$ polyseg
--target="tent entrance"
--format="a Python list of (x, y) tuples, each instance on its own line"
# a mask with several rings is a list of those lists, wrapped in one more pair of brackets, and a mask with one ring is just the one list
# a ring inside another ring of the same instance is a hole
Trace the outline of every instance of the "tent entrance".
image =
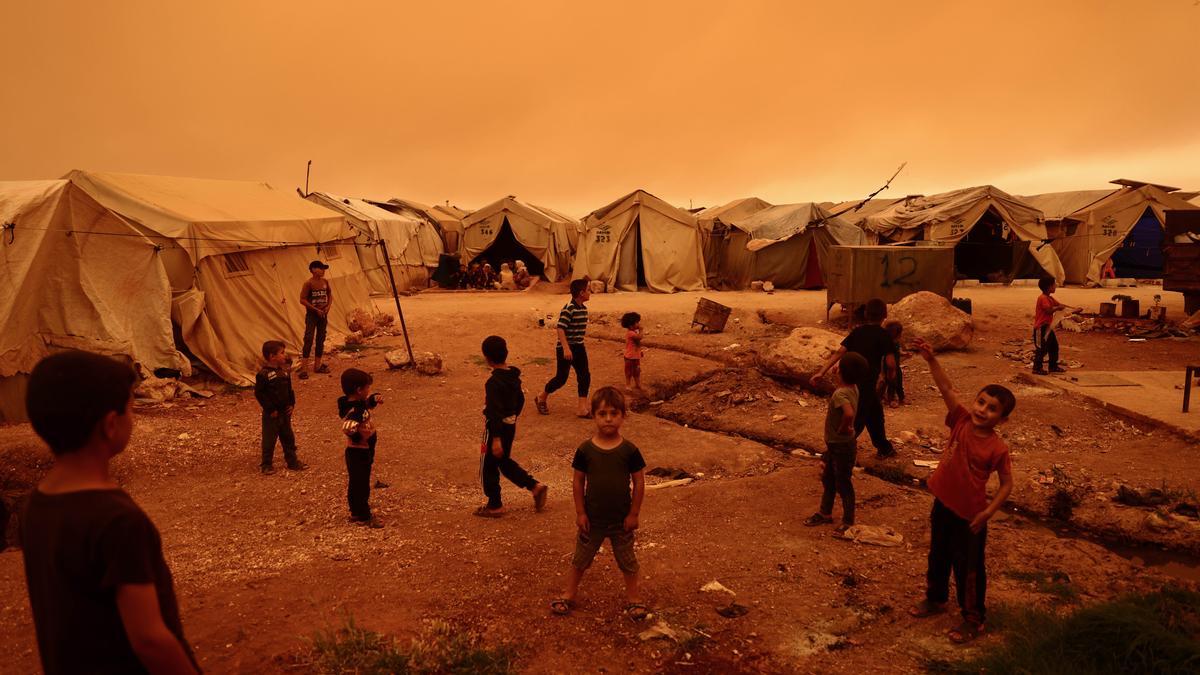
[(1123, 278), (1162, 278), (1164, 262), (1162, 247), (1163, 237), (1163, 228), (1149, 207), (1122, 241), (1122, 246), (1113, 253), (1112, 258), (1117, 276)]
[(641, 290), (647, 287), (644, 262), (644, 256), (640, 226), (640, 219), (636, 216), (625, 237), (621, 242), (619, 256), (620, 262), (617, 273), (616, 284), (618, 288), (629, 290)]
[(815, 236), (809, 237), (807, 262), (806, 267), (804, 285), (804, 289), (816, 289), (823, 288), (825, 284), (821, 267), (817, 251)]
[(955, 247), (954, 253), (956, 274), (959, 278), (976, 279), (983, 281), (1007, 281), (1013, 262), (1013, 245), (1005, 234), (1004, 221), (990, 208), (975, 224), (964, 238)]
[(531, 275), (540, 277), (544, 275), (544, 264), (517, 240), (506, 216), (500, 230), (492, 244), (472, 260), (470, 264), (479, 263), (490, 263), (495, 271), (499, 272), (501, 263), (509, 262), (511, 268), (517, 259), (525, 262)]

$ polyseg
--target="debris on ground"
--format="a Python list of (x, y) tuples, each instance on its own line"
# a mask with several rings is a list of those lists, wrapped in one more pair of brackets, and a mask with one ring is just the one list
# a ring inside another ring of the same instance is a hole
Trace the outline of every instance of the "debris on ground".
[(657, 490), (688, 485), (694, 482), (695, 478), (684, 478), (682, 479), (665, 481), (660, 483), (650, 484), (646, 486), (646, 490)]
[(842, 538), (858, 543), (887, 547), (894, 547), (901, 546), (904, 542), (904, 537), (889, 526), (856, 525), (849, 526), (842, 535)]
[(732, 602), (728, 605), (715, 608), (716, 612), (723, 617), (729, 619), (738, 618), (745, 615), (749, 612), (749, 608), (736, 602)]
[(914, 459), (913, 464), (918, 467), (933, 469), (936, 469), (940, 462), (937, 460), (930, 460)]
[(719, 582), (719, 581), (714, 580), (709, 582), (700, 588), (700, 592), (710, 592), (714, 593), (719, 592), (727, 593), (731, 595), (736, 595), (736, 593)]
[(692, 474), (682, 469), (663, 467), (656, 467), (646, 471), (646, 475), (674, 480), (689, 478), (695, 478)]
[(657, 639), (669, 639), (678, 643), (688, 639), (692, 636), (687, 631), (674, 629), (663, 620), (659, 619), (657, 623), (639, 634), (639, 640), (646, 641)]
[(1154, 507), (1163, 505), (1169, 502), (1170, 498), (1163, 490), (1156, 488), (1149, 488), (1142, 491), (1127, 485), (1123, 484), (1118, 487), (1115, 501), (1129, 506), (1140, 507)]

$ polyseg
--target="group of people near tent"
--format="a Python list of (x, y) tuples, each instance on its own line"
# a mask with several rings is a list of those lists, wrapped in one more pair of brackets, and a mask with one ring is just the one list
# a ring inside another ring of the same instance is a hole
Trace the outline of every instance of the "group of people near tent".
[[(915, 242), (953, 247), (958, 278), (1003, 281), (1018, 277), (1053, 278), (1059, 283), (1099, 283), (1104, 276), (1161, 276), (1163, 228), (1166, 210), (1200, 208), (1172, 187), (1118, 180), (1113, 189), (1016, 197), (990, 186), (867, 202), (771, 204), (755, 197), (692, 212), (638, 189), (578, 219), (509, 195), (472, 212), (399, 199), (369, 200), (315, 192), (297, 197), (262, 183), (75, 171), (60, 180), (0, 182), (0, 318), (7, 329), (0, 336), (0, 419), (13, 419), (31, 366), (50, 352), (71, 348), (126, 356), (149, 373), (186, 374), (199, 362), (223, 380), (243, 386), (252, 382), (262, 341), (279, 338), (295, 349), (302, 342), (300, 306), (288, 300), (314, 258), (324, 262), (346, 309), (369, 307), (371, 295), (431, 287), (523, 290), (541, 278), (553, 282), (585, 278), (609, 290), (666, 292), (748, 288), (754, 281), (770, 281), (775, 289), (823, 288), (833, 246), (904, 245)], [(329, 315), (331, 337), (350, 332), (345, 314)]]

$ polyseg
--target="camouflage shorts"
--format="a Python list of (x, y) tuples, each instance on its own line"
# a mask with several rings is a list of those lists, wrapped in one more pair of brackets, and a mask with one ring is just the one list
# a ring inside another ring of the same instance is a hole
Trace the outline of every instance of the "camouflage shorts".
[(635, 534), (618, 528), (614, 530), (598, 530), (594, 529), (589, 533), (579, 532), (572, 561), (572, 565), (576, 568), (582, 570), (589, 568), (597, 553), (606, 538), (610, 540), (611, 547), (619, 569), (626, 574), (636, 573), (639, 568), (634, 549)]

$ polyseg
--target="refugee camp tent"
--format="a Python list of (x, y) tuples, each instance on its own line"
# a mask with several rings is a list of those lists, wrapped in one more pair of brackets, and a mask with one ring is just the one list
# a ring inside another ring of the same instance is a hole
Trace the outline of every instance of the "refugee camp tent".
[(443, 240), (445, 253), (454, 256), (458, 256), (461, 248), (463, 227), (462, 220), (469, 213), (450, 204), (430, 206), (410, 200), (392, 198), (387, 203), (373, 202), (377, 206), (401, 215), (424, 219), (435, 226), (438, 233)]
[(574, 278), (588, 278), (602, 281), (611, 289), (634, 291), (644, 288), (657, 292), (667, 292), (701, 290), (705, 287), (705, 277), (702, 238), (696, 217), (642, 190), (637, 190), (588, 215), (584, 220), (584, 229), (575, 261)]
[[(237, 385), (251, 385), (261, 362), (261, 343), (271, 339), (283, 340), (294, 352), (300, 349), (306, 312), (299, 302), (300, 287), (309, 276), (308, 262), (319, 258), (331, 266), (326, 275), (333, 291), (333, 308), (329, 315), (329, 342), (348, 332), (347, 315), (354, 308), (370, 308), (368, 282), (353, 247), (357, 233), (344, 216), (263, 183), (74, 171), (66, 179), (153, 242), (172, 289), (171, 320), (190, 353), (221, 378)], [(125, 264), (115, 256), (111, 264)]]
[(367, 201), (316, 192), (305, 197), (310, 201), (334, 210), (345, 216), (356, 231), (356, 252), (373, 294), (393, 294), (387, 262), (380, 241), (385, 239), (397, 290), (426, 288), (444, 250), (443, 241), (433, 224), (423, 217), (392, 212)]
[(955, 246), (955, 270), (959, 277), (991, 281), (1024, 276), (1052, 276), (1062, 282), (1062, 267), (1052, 247), (1043, 243), (1048, 239), (1042, 212), (993, 186), (980, 186), (898, 201), (862, 219), (861, 223), (872, 244), (920, 240), (941, 242)]
[(571, 267), (572, 233), (578, 226), (577, 220), (548, 208), (525, 203), (510, 195), (502, 198), (469, 214), (463, 220), (463, 249), (465, 262), (489, 262), (497, 272), (501, 262), (520, 259), (525, 262), (531, 274), (540, 275), (551, 281), (557, 281), (567, 276)]
[(0, 303), (0, 423), (25, 421), (24, 397), (29, 373), (39, 360), (59, 350), (78, 349), (118, 357), (141, 365), (144, 373), (171, 369), (189, 375), (189, 362), (175, 347), (171, 321), (171, 286), (155, 241), (145, 236), (136, 226), (104, 207), (66, 179), (0, 183)]
[(771, 281), (776, 288), (786, 289), (819, 288), (825, 285), (823, 272), (830, 247), (837, 245), (864, 245), (867, 237), (862, 230), (834, 216), (816, 203), (799, 203), (773, 206), (741, 218), (731, 218), (728, 241), (722, 252), (718, 282), (720, 288), (748, 288), (752, 281)]
[(1173, 188), (1123, 180), (1115, 190), (1080, 193), (1053, 193), (1029, 197), (1030, 203), (1039, 204), (1049, 209), (1048, 218), (1057, 218), (1063, 221), (1061, 236), (1051, 242), (1062, 263), (1067, 283), (1099, 283), (1105, 262), (1112, 258), (1117, 277), (1138, 278), (1161, 278), (1163, 269), (1162, 248), (1166, 210), (1198, 208), (1172, 194)]
[(738, 218), (743, 218), (770, 207), (770, 203), (756, 197), (749, 197), (735, 200), (722, 205), (701, 209), (696, 215), (701, 232), (707, 285), (716, 288), (720, 263), (729, 232), (729, 223)]

